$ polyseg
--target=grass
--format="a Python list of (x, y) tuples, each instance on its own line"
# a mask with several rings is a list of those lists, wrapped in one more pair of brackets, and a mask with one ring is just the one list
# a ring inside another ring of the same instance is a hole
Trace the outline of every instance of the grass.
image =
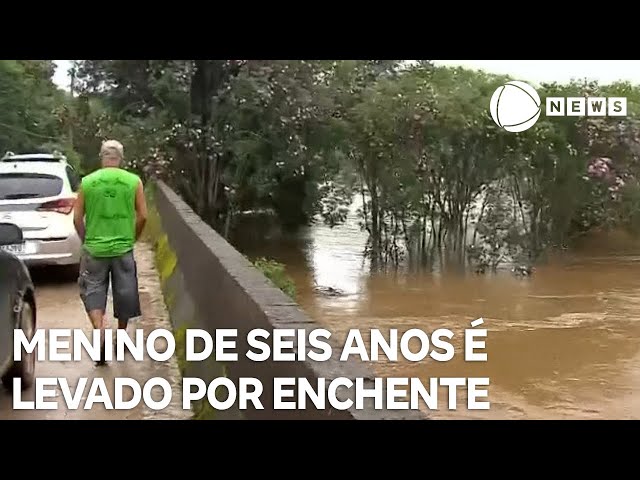
[(147, 221), (141, 237), (142, 240), (154, 245), (155, 241), (161, 236), (163, 232), (159, 214), (155, 208), (154, 199), (155, 194), (153, 185), (149, 185), (146, 189), (145, 193), (147, 205), (148, 213)]
[[(163, 232), (160, 216), (153, 202), (154, 192), (153, 186), (149, 186), (146, 193), (148, 208), (148, 215), (146, 224), (141, 239), (146, 242), (152, 244), (155, 254), (155, 259), (156, 267), (159, 273), (161, 284), (163, 285), (173, 272), (177, 265), (177, 256), (171, 247), (167, 235)], [(168, 308), (171, 305), (167, 304)]]
[(254, 266), (257, 268), (279, 288), (292, 299), (296, 300), (297, 293), (295, 284), (291, 277), (286, 272), (285, 265), (274, 260), (263, 258), (259, 258), (253, 262)]

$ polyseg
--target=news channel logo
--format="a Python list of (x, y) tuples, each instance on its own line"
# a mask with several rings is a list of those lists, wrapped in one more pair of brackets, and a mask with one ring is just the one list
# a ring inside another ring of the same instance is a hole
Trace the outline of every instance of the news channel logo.
[[(493, 94), (490, 103), (490, 111), (493, 121), (501, 128), (508, 132), (517, 133), (525, 131), (532, 127), (538, 120), (542, 112), (542, 103), (538, 92), (530, 85), (521, 81), (510, 81), (497, 88)], [(559, 116), (627, 116), (627, 99), (623, 97), (545, 97), (545, 113), (546, 117)]]

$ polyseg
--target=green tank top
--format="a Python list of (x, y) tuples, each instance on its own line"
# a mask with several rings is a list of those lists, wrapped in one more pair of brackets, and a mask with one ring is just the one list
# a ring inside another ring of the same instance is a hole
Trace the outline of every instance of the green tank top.
[(85, 210), (85, 239), (84, 246), (90, 255), (97, 257), (117, 257), (129, 252), (133, 249), (135, 242), (135, 225), (136, 221), (135, 200), (136, 191), (140, 182), (140, 178), (134, 174), (118, 168), (101, 168), (82, 179), (82, 191), (84, 196)]

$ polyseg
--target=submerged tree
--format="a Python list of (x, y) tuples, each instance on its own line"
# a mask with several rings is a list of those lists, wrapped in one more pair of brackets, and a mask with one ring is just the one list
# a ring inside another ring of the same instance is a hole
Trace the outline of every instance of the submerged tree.
[[(460, 266), (471, 261), (496, 269), (506, 261), (535, 262), (552, 248), (568, 248), (577, 237), (596, 228), (625, 227), (634, 231), (638, 226), (638, 120), (632, 113), (627, 117), (543, 117), (529, 130), (516, 134), (501, 131), (489, 117), (490, 95), (508, 78), (457, 68), (434, 67), (430, 62), (409, 63), (397, 60), (315, 61), (173, 60), (121, 61), (82, 61), (77, 65), (78, 91), (73, 118), (84, 118), (85, 131), (72, 139), (79, 152), (96, 148), (90, 140), (116, 134), (126, 141), (132, 166), (145, 175), (161, 175), (177, 189), (202, 217), (227, 237), (233, 231), (234, 219), (246, 211), (270, 212), (283, 228), (292, 230), (319, 219), (332, 226), (342, 222), (355, 195), (362, 199), (361, 225), (369, 234), (368, 252), (373, 269), (406, 264), (423, 267), (438, 262)], [(623, 83), (606, 86), (576, 82), (566, 85), (542, 85), (541, 96), (627, 96), (631, 113), (640, 98), (639, 88)], [(604, 162), (609, 170), (604, 176), (595, 175)]]

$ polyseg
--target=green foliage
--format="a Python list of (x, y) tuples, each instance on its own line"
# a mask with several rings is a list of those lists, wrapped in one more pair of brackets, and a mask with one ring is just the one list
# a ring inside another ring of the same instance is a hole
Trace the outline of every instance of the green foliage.
[(174, 272), (177, 265), (177, 257), (169, 242), (167, 234), (163, 231), (159, 214), (156, 209), (153, 203), (153, 186), (146, 187), (146, 193), (148, 209), (148, 218), (141, 238), (152, 245), (155, 253), (155, 263), (158, 271), (161, 284), (164, 284)]
[[(74, 63), (74, 95), (55, 90), (50, 81), (51, 62), (0, 61), (0, 128), (0, 147), (7, 149), (59, 148), (86, 173), (98, 167), (100, 141), (114, 137), (124, 142), (128, 167), (147, 178), (160, 176), (178, 190), (195, 211), (228, 239), (238, 217), (249, 211), (270, 212), (284, 229), (294, 229), (317, 220), (335, 226), (344, 220), (355, 195), (362, 198), (361, 223), (371, 237), (367, 252), (374, 268), (408, 262), (425, 266), (436, 250), (461, 263), (470, 250), (508, 261), (515, 256), (535, 261), (547, 248), (566, 247), (577, 237), (597, 228), (625, 228), (635, 232), (640, 148), (640, 87), (622, 82), (604, 86), (591, 82), (544, 85), (538, 89), (541, 96), (626, 96), (629, 100), (628, 117), (541, 117), (533, 128), (515, 135), (496, 128), (488, 111), (492, 92), (509, 78), (458, 68), (435, 67), (427, 60), (410, 64), (397, 60), (318, 61), (262, 60), (85, 60)], [(589, 170), (602, 157), (611, 158), (610, 173), (595, 177)]]
[(0, 60), (0, 152), (12, 151), (16, 153), (38, 151), (43, 144), (53, 141), (59, 142), (64, 135), (57, 111), (64, 106), (64, 94), (56, 88), (51, 79), (54, 69), (52, 61), (16, 60)]
[(284, 265), (276, 261), (264, 258), (259, 258), (253, 262), (254, 266), (257, 268), (279, 288), (287, 295), (294, 300), (296, 299), (296, 289), (295, 282), (288, 276)]
[(162, 229), (159, 213), (157, 211), (154, 204), (150, 199), (150, 195), (147, 194), (147, 204), (148, 212), (147, 219), (144, 230), (142, 234), (142, 239), (147, 242), (153, 244), (157, 249), (157, 243), (164, 233)]
[(188, 329), (188, 325), (182, 325), (182, 326), (174, 330), (174, 335), (176, 346), (176, 357), (178, 365), (180, 371), (183, 376), (185, 375), (186, 364), (186, 333)]
[(620, 204), (618, 214), (619, 218), (624, 219), (623, 224), (626, 230), (635, 235), (640, 234), (640, 186), (637, 184), (632, 184), (622, 190), (620, 200)]

